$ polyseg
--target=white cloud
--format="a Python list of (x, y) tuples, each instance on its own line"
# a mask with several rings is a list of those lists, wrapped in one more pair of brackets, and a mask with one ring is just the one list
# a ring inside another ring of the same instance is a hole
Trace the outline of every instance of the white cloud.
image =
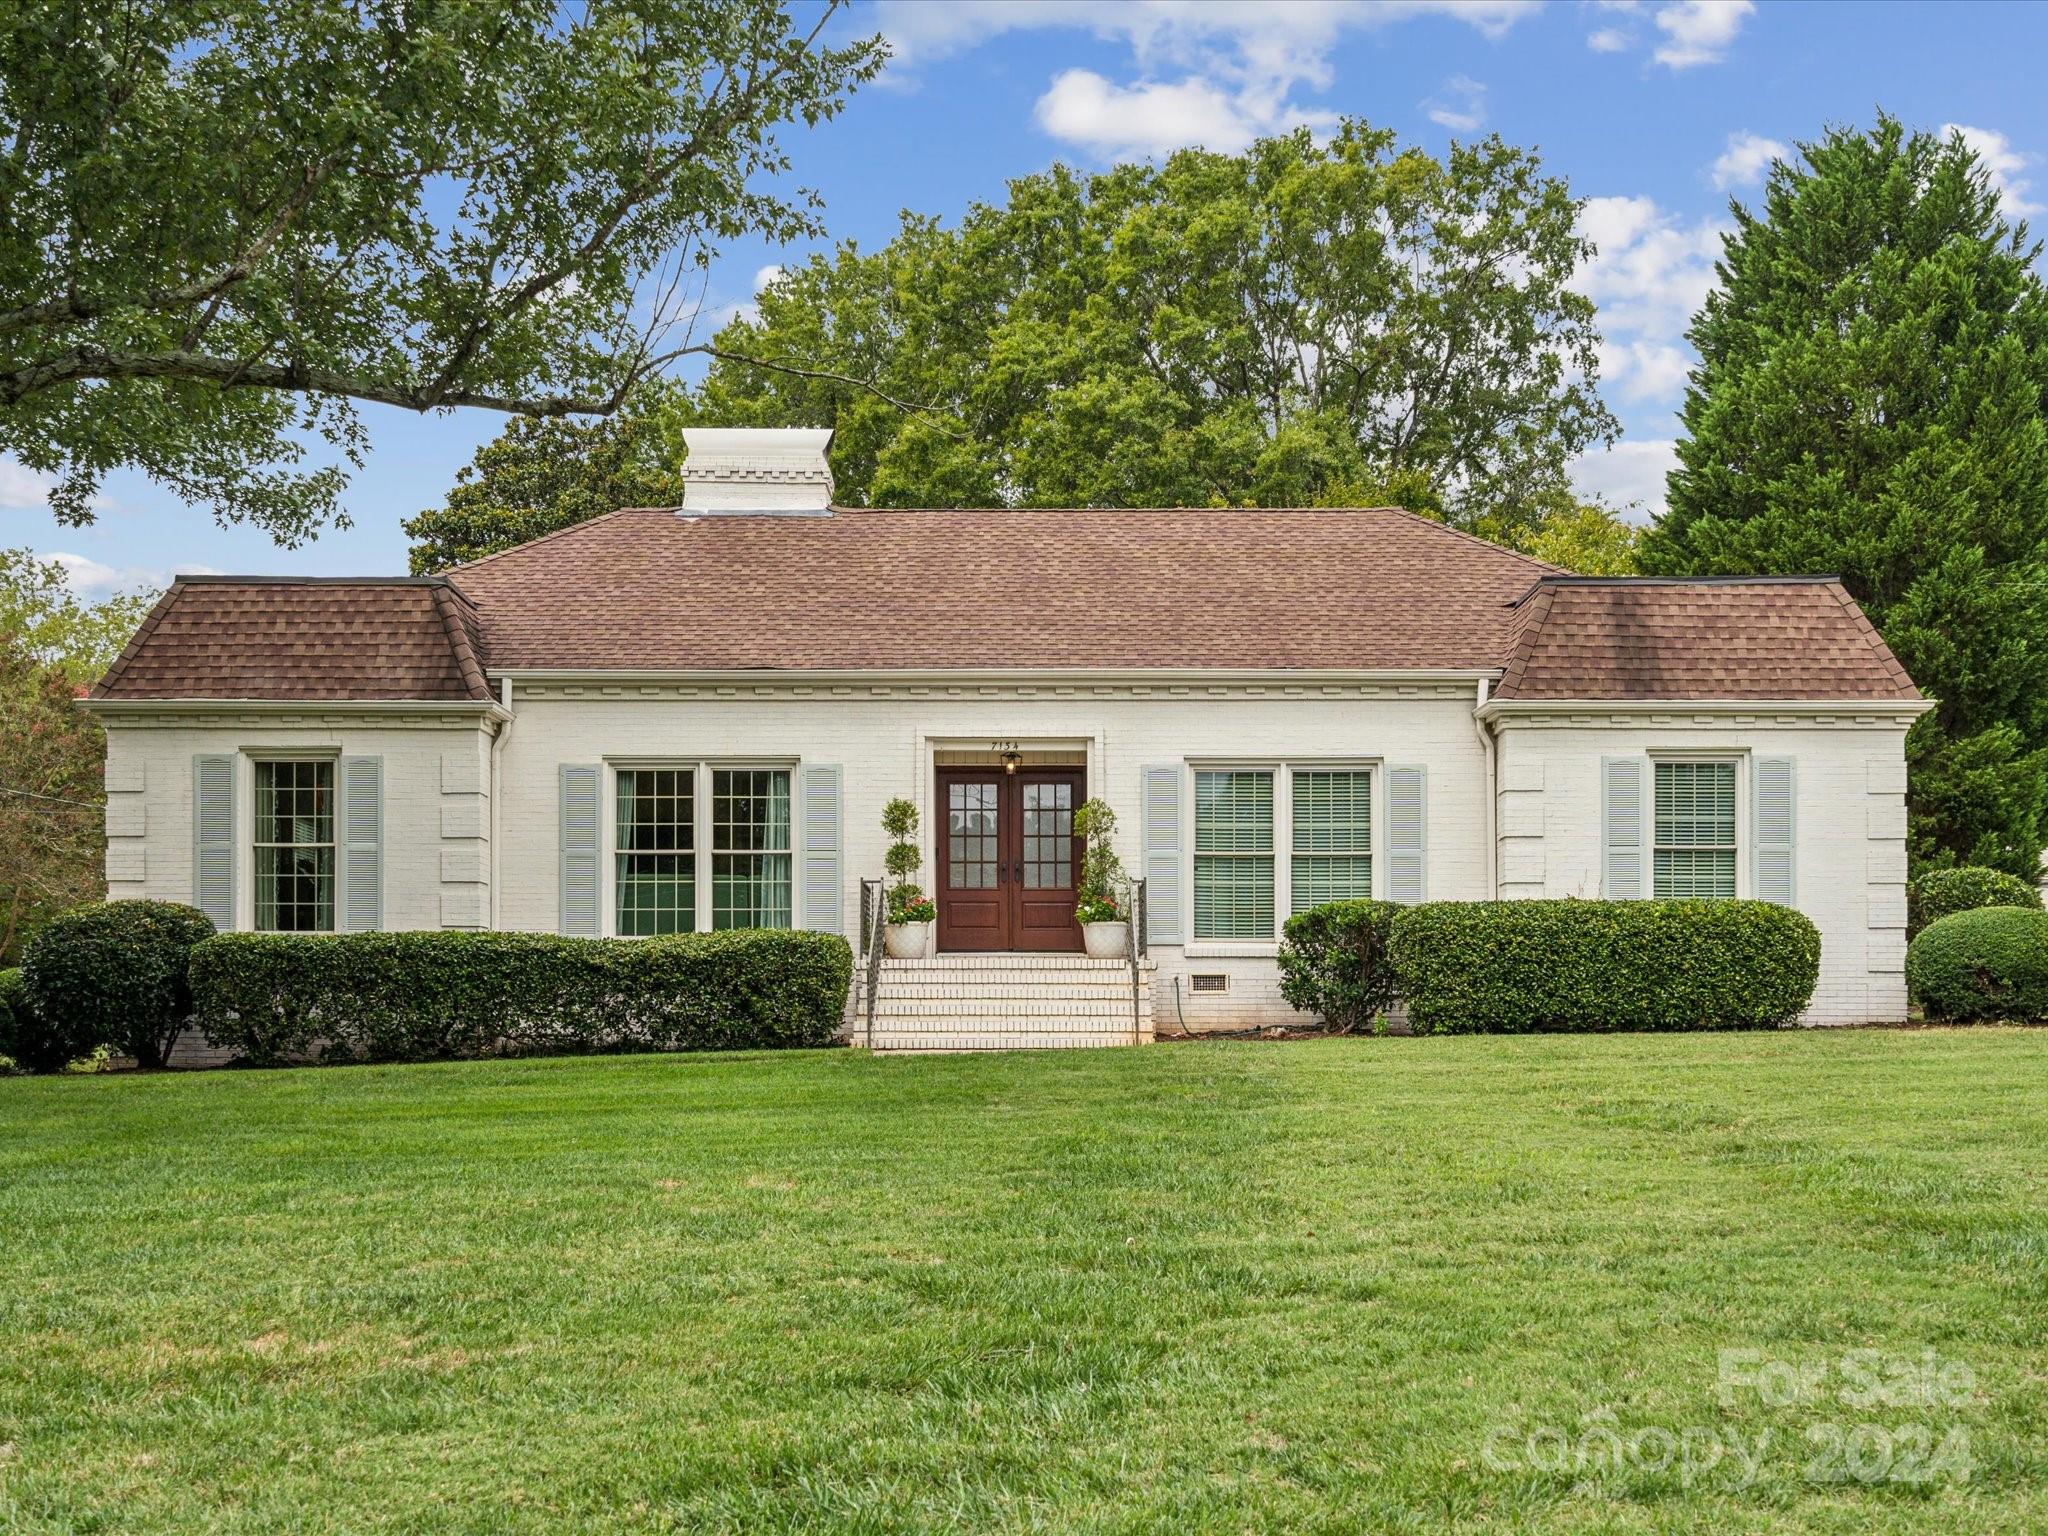
[(1580, 226), (1597, 247), (1596, 257), (1575, 279), (1575, 286), (1597, 304), (1603, 341), (1600, 360), (1603, 383), (1631, 402), (1676, 403), (1691, 361), (1683, 337), (1691, 317), (1713, 288), (1723, 226), (1710, 219), (1687, 225), (1646, 197), (1594, 197), (1587, 201)]
[(1994, 189), (1999, 193), (2005, 212), (2014, 216), (2028, 216), (2044, 212), (2043, 205), (2029, 199), (2031, 179), (2023, 173), (2038, 157), (2018, 150), (2003, 133), (1993, 130), (1950, 123), (1943, 126), (1943, 135), (1959, 135), (1984, 165)]
[(1616, 53), (1626, 51), (1631, 45), (1632, 40), (1629, 34), (1618, 28), (1599, 28), (1587, 36), (1587, 45), (1594, 51), (1604, 53)]
[(1781, 142), (1745, 130), (1729, 135), (1723, 152), (1713, 163), (1711, 174), (1715, 187), (1724, 190), (1758, 183), (1774, 160), (1790, 160), (1793, 150)]
[(752, 281), (751, 292), (757, 295), (783, 275), (784, 268), (778, 263), (770, 263), (757, 268)]
[(966, 50), (1007, 32), (1031, 29), (1074, 29), (1130, 47), (1135, 71), (1125, 80), (1080, 67), (1060, 72), (1036, 106), (1037, 121), (1050, 136), (1098, 155), (1159, 155), (1193, 142), (1223, 151), (1241, 148), (1253, 138), (1299, 126), (1322, 127), (1334, 121), (1334, 114), (1296, 101), (1297, 88), (1325, 89), (1335, 82), (1330, 55), (1342, 35), (1427, 16), (1450, 19), (1496, 38), (1537, 7), (1536, 0), (1215, 0), (1141, 0), (1128, 4), (1104, 4), (1097, 0), (994, 0), (978, 5), (943, 5), (884, 0), (878, 16), (900, 67), (911, 67)]
[(1676, 464), (1675, 440), (1622, 440), (1611, 448), (1586, 454), (1574, 462), (1569, 471), (1573, 487), (1583, 496), (1599, 499), (1620, 509), (1632, 510), (1631, 521), (1642, 522), (1666, 510), (1666, 475)]
[(29, 469), (11, 458), (0, 457), (0, 510), (38, 510), (47, 506), (52, 484), (49, 476)]
[(75, 595), (87, 601), (97, 601), (114, 593), (159, 589), (169, 586), (173, 574), (221, 574), (215, 567), (182, 563), (169, 572), (159, 568), (135, 566), (114, 567), (84, 555), (61, 551), (53, 551), (40, 557), (60, 565), (65, 571), (67, 583)]
[(1422, 103), (1430, 120), (1455, 132), (1472, 133), (1485, 123), (1485, 85), (1461, 74), (1445, 80), (1441, 94)]
[(1210, 81), (1195, 77), (1175, 84), (1148, 82), (1123, 87), (1090, 70), (1072, 69), (1059, 74), (1036, 106), (1037, 122), (1051, 136), (1106, 158), (1160, 156), (1190, 144), (1229, 154), (1244, 149), (1254, 138), (1306, 121), (1318, 127), (1331, 120), (1328, 114), (1229, 93)]
[(1652, 19), (1667, 39), (1654, 50), (1655, 60), (1675, 70), (1720, 62), (1748, 16), (1756, 10), (1753, 0), (1677, 0), (1660, 8)]

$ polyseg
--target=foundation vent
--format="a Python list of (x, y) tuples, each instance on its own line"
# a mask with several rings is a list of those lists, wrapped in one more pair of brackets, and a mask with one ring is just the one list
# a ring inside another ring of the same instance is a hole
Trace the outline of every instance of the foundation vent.
[(1226, 993), (1229, 989), (1229, 977), (1227, 973), (1195, 973), (1190, 976), (1191, 991), (1196, 994), (1217, 994)]

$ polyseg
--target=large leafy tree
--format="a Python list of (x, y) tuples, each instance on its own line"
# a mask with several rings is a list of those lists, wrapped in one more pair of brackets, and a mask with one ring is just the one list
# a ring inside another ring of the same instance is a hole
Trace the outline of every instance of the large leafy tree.
[(103, 893), (102, 860), (104, 847), (103, 738), (98, 726), (75, 706), (80, 686), (30, 653), (17, 634), (0, 629), (0, 965), (17, 964), (24, 940), (59, 910)]
[(78, 598), (60, 561), (40, 559), (27, 549), (0, 549), (0, 634), (8, 637), (31, 661), (57, 673), (73, 686), (88, 687), (106, 671), (132, 636), (158, 595), (152, 592), (119, 593), (96, 603)]
[(411, 539), (410, 562), (414, 575), (437, 572), (623, 507), (677, 505), (682, 500), (682, 484), (669, 442), (642, 408), (630, 407), (618, 415), (589, 422), (515, 418), (497, 438), (482, 446), (439, 507), (425, 510), (402, 525)]
[(1643, 540), (1644, 567), (1670, 574), (1838, 572), (1937, 708), (1909, 736), (1911, 851), (1918, 864), (1985, 863), (2033, 878), (2039, 869), (2048, 733), (2048, 307), (2025, 226), (2007, 223), (1985, 169), (1959, 137), (1939, 138), (1882, 118), (1871, 132), (1833, 131), (1772, 171), (1758, 213), (1737, 206), (1713, 293), (1689, 332), (1701, 356), (1687, 399), (1668, 512)]
[(90, 522), (95, 487), (115, 467), (139, 469), (183, 496), (294, 542), (334, 516), (344, 473), (334, 465), (301, 470), (308, 431), (353, 460), (363, 444), (358, 401), (424, 412), (470, 406), (540, 417), (607, 413), (678, 352), (706, 349), (683, 329), (706, 254), (718, 241), (750, 233), (780, 241), (817, 234), (815, 199), (770, 189), (787, 166), (775, 130), (828, 117), (883, 61), (879, 39), (825, 47), (818, 35), (838, 0), (793, 15), (782, 0), (293, 0), (155, 0), (142, 4), (20, 0), (0, 14), (0, 448), (58, 478), (53, 507), (65, 521)]
[(1511, 527), (1563, 492), (1567, 462), (1613, 428), (1597, 393), (1593, 306), (1569, 286), (1591, 249), (1577, 229), (1578, 204), (1528, 153), (1491, 138), (1434, 158), (1354, 121), (1322, 142), (1305, 132), (1259, 142), (1239, 156), (1184, 150), (1157, 167), (1126, 165), (1092, 177), (1061, 168), (1012, 182), (1006, 202), (971, 207), (957, 226), (907, 215), (895, 240), (871, 254), (847, 244), (782, 276), (716, 337), (720, 349), (791, 366), (782, 373), (717, 361), (678, 414), (719, 424), (834, 425), (838, 493), (851, 504), (1310, 504), (1345, 484), (1425, 483), (1453, 522)]

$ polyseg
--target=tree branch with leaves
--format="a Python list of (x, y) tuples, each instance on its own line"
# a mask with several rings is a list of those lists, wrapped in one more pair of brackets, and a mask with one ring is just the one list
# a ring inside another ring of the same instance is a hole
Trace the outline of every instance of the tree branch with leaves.
[(886, 57), (878, 37), (832, 46), (824, 35), (844, 0), (794, 10), (782, 0), (509, 0), (482, 6), (451, 0), (168, 0), (150, 5), (24, 0), (0, 26), (0, 449), (58, 479), (52, 506), (63, 521), (86, 523), (105, 474), (126, 467), (291, 544), (338, 517), (344, 474), (335, 466), (301, 470), (309, 434), (360, 464), (362, 402), (420, 412), (476, 408), (540, 418), (608, 415), (676, 358), (699, 352), (742, 366), (746, 354), (693, 335), (711, 255), (719, 243), (749, 235), (781, 242), (819, 234), (817, 198), (775, 188), (790, 167), (777, 131), (830, 118)]

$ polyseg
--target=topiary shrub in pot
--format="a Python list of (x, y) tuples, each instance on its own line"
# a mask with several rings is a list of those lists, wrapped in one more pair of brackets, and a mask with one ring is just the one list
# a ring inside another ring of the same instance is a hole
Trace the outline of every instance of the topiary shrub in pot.
[(1130, 883), (1112, 841), (1118, 823), (1114, 810), (1105, 802), (1092, 797), (1074, 812), (1073, 833), (1084, 841), (1084, 849), (1075, 920), (1082, 926), (1085, 952), (1092, 958), (1121, 958), (1128, 954)]
[(1931, 924), (1955, 913), (1986, 908), (2042, 908), (2043, 902), (2038, 888), (2005, 871), (1979, 865), (1926, 871), (1908, 885), (1909, 931), (1915, 935)]
[(144, 899), (86, 904), (57, 916), (30, 941), (22, 969), (28, 1024), (17, 1028), (21, 1063), (35, 1071), (53, 1071), (103, 1045), (135, 1058), (144, 1067), (162, 1067), (192, 1011), (187, 967), (191, 950), (216, 932), (210, 919), (193, 907)]
[(890, 957), (904, 959), (921, 958), (928, 950), (930, 929), (936, 915), (935, 904), (912, 878), (921, 867), (923, 857), (914, 839), (919, 825), (919, 814), (913, 802), (897, 797), (886, 803), (881, 818), (882, 828), (893, 840), (885, 855), (885, 869), (891, 881), (886, 893), (885, 946)]
[(1282, 996), (1297, 1010), (1317, 1014), (1331, 1029), (1345, 1033), (1369, 1029), (1394, 1001), (1398, 989), (1389, 951), (1394, 916), (1401, 909), (1391, 902), (1359, 899), (1328, 903), (1291, 916), (1285, 921), (1279, 957)]
[(1929, 1019), (1953, 1022), (2000, 1020), (2019, 1022), (2048, 1022), (2048, 912), (2025, 907), (1986, 907), (1950, 915), (1933, 922), (1912, 940), (1907, 954), (1906, 975), (1909, 992)]

